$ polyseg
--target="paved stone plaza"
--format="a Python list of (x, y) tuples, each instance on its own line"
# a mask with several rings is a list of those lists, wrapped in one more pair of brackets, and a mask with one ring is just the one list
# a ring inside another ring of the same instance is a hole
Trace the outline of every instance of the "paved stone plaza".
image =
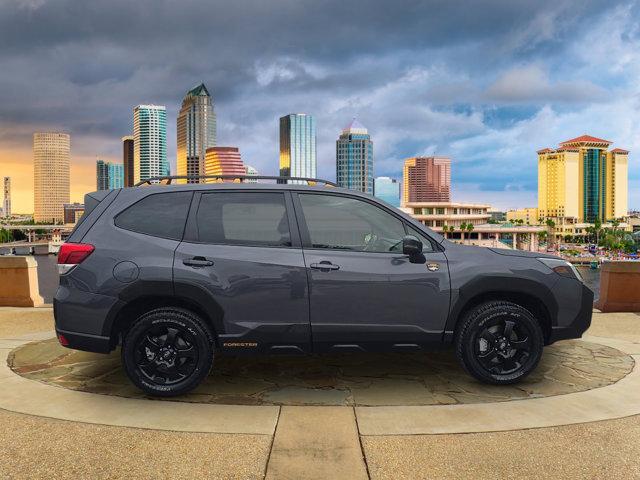
[(292, 478), (394, 478), (640, 478), (640, 314), (595, 314), (593, 325), (583, 340), (564, 341), (546, 349), (540, 368), (525, 382), (516, 386), (496, 388), (476, 383), (459, 368), (450, 350), (427, 354), (365, 355), (218, 359), (210, 379), (190, 396), (165, 402), (147, 399), (130, 386), (122, 372), (118, 353), (100, 355), (71, 351), (58, 346), (52, 335), (52, 313), (50, 308), (26, 309), (0, 308), (0, 443), (0, 473), (9, 478), (120, 478)]
[[(616, 382), (631, 372), (634, 363), (632, 357), (616, 349), (595, 343), (571, 340), (548, 347), (537, 370), (522, 383), (509, 386), (489, 386), (478, 382), (463, 371), (452, 351), (441, 351), (424, 354), (353, 355), (247, 358), (218, 358), (209, 377), (194, 393), (171, 400), (203, 403), (251, 405), (347, 405), (354, 406), (397, 405), (437, 405), (498, 402), (565, 394), (606, 386)], [(119, 350), (108, 355), (74, 351), (60, 346), (55, 338), (29, 343), (13, 351), (8, 359), (12, 370), (26, 378), (79, 391), (136, 398), (145, 398), (130, 382), (122, 370)]]

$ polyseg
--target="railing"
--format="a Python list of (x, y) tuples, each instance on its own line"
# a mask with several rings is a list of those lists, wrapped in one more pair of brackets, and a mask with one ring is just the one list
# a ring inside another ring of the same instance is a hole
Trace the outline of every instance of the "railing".
[(155, 184), (161, 184), (163, 181), (165, 185), (170, 185), (175, 180), (200, 180), (205, 179), (228, 180), (250, 183), (259, 180), (272, 180), (278, 183), (286, 184), (290, 182), (305, 182), (309, 185), (323, 184), (327, 186), (335, 187), (339, 186), (335, 183), (327, 180), (315, 178), (278, 176), (250, 175), (187, 175), (183, 176), (161, 176), (152, 178), (139, 182), (133, 186), (136, 187)]

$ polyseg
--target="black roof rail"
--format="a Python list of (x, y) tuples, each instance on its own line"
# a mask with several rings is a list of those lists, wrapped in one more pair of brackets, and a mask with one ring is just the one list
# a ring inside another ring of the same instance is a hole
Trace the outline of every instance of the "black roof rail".
[(139, 182), (134, 185), (136, 187), (164, 182), (168, 186), (175, 180), (197, 180), (206, 179), (229, 180), (238, 180), (241, 184), (243, 181), (256, 180), (273, 180), (286, 185), (289, 181), (305, 181), (309, 185), (320, 183), (328, 186), (337, 187), (339, 186), (335, 183), (327, 180), (315, 178), (278, 176), (250, 175), (180, 175), (176, 176), (162, 176), (150, 178)]

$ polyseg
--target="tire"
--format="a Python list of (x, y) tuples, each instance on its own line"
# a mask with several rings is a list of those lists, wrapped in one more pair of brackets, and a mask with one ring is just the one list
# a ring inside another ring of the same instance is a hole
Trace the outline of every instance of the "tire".
[(188, 392), (197, 387), (210, 371), (213, 363), (213, 340), (211, 332), (205, 323), (196, 315), (188, 310), (167, 307), (153, 310), (140, 316), (124, 336), (121, 350), (122, 360), (127, 376), (136, 386), (149, 395), (163, 397), (177, 396)]
[(477, 379), (485, 383), (500, 385), (518, 383), (536, 368), (541, 358), (544, 344), (544, 338), (540, 324), (528, 310), (514, 303), (505, 301), (491, 301), (473, 308), (463, 319), (455, 339), (455, 348), (457, 357), (467, 372)]

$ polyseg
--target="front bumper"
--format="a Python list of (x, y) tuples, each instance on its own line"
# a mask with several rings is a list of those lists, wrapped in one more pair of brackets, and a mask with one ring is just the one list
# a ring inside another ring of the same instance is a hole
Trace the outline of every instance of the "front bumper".
[(580, 310), (571, 323), (565, 326), (553, 326), (547, 343), (550, 344), (560, 340), (576, 338), (580, 338), (582, 335), (590, 326), (592, 318), (594, 294), (587, 286), (582, 285), (582, 294)]

